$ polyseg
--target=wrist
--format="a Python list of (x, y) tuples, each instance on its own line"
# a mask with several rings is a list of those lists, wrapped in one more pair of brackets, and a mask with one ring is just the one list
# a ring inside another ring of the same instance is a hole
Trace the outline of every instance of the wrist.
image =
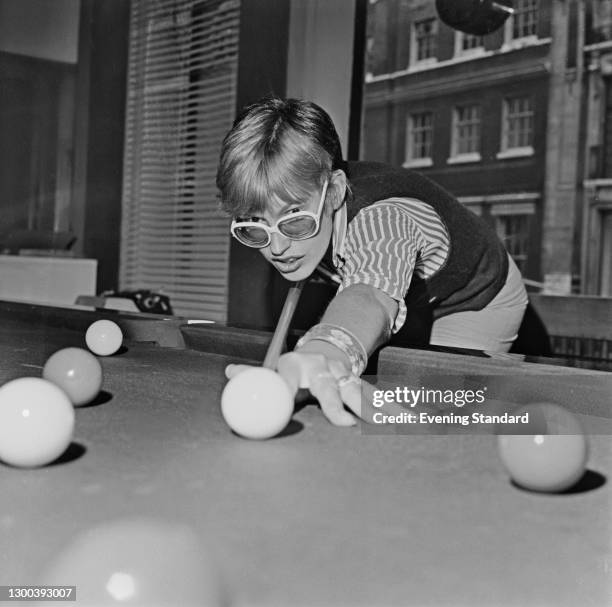
[(340, 349), (332, 344), (322, 340), (317, 339), (313, 339), (294, 349), (297, 352), (307, 354), (316, 354), (323, 355), (326, 359), (340, 362), (348, 369), (351, 367), (348, 356)]
[(340, 361), (349, 368), (354, 375), (359, 376), (363, 373), (367, 363), (367, 352), (363, 345), (355, 335), (341, 326), (326, 323), (322, 323), (312, 327), (297, 343), (296, 350), (306, 352), (305, 348), (309, 344), (312, 352), (321, 352), (321, 348), (328, 347), (327, 352), (336, 359)]

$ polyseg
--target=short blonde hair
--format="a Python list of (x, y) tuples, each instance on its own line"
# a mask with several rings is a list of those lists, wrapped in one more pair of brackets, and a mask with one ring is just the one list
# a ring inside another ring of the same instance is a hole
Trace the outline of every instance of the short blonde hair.
[(339, 139), (331, 118), (321, 107), (311, 102), (273, 97), (267, 97), (244, 109), (223, 141), (216, 181), (220, 194), (222, 208), (233, 217), (247, 216), (263, 212), (272, 198), (276, 198), (288, 203), (303, 202), (330, 177), (333, 170), (344, 167)]

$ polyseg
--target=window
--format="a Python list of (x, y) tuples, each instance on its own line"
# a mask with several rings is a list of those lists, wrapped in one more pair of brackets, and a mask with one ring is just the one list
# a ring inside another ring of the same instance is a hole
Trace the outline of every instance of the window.
[(131, 0), (130, 45), (122, 206), (123, 213), (121, 241), (120, 288), (144, 288), (163, 289), (170, 297), (175, 313), (190, 317), (224, 321), (227, 313), (227, 280), (229, 264), (229, 221), (218, 209), (215, 175), (221, 141), (234, 119), (240, 1), (168, 0), (162, 2)]
[(409, 115), (407, 130), (406, 159), (405, 166), (430, 166), (432, 162), (433, 117), (432, 112), (424, 112)]
[(534, 115), (532, 98), (525, 96), (509, 98), (504, 100), (502, 116), (502, 127), (501, 150), (497, 157), (525, 155), (533, 155), (533, 123)]
[(501, 240), (523, 274), (525, 274), (528, 257), (529, 238), (535, 211), (535, 203), (518, 199), (505, 202), (494, 202), (491, 206), (491, 214), (494, 218), (496, 231)]
[(612, 3), (608, 0), (595, 0), (591, 3), (592, 17), (592, 25), (591, 32), (587, 34), (587, 43), (594, 43), (612, 40)]
[(481, 107), (477, 105), (456, 106), (453, 112), (453, 126), (451, 150), (451, 158), (448, 162), (475, 161), (480, 160), (481, 122)]
[(602, 224), (601, 237), (601, 282), (599, 295), (606, 297), (612, 297), (612, 210), (601, 213), (601, 226)]
[[(513, 213), (501, 208), (495, 216), (496, 231), (521, 272), (525, 273), (528, 255), (529, 234), (531, 224), (532, 214), (524, 213)], [(491, 211), (495, 214), (495, 208)]]
[(413, 22), (413, 30), (411, 50), (411, 64), (416, 64), (426, 62), (436, 61), (438, 26), (438, 21), (435, 17), (423, 20)]
[(468, 34), (461, 32), (455, 32), (455, 55), (457, 56), (472, 55), (480, 53), (484, 51), (484, 37)]
[(374, 2), (370, 1), (368, 11), (367, 19), (366, 42), (366, 74), (370, 77), (386, 73), (390, 71), (389, 60), (388, 62), (389, 50), (388, 13), (389, 9), (388, 2)]
[(538, 0), (515, 0), (513, 7), (515, 12), (507, 22), (506, 37), (508, 41), (513, 40), (517, 40), (537, 36), (538, 8)]

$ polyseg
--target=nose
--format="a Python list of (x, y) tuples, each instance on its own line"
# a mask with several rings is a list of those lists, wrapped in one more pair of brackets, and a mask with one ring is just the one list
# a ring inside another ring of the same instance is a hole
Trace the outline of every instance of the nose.
[(291, 240), (285, 236), (279, 233), (272, 233), (271, 236), (270, 246), (270, 250), (273, 256), (278, 257), (282, 255), (291, 245)]

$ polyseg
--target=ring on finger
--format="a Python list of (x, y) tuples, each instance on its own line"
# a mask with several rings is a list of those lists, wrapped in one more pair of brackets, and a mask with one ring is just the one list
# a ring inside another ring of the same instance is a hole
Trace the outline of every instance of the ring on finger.
[(360, 379), (356, 376), (352, 374), (350, 374), (342, 377), (338, 378), (337, 382), (339, 387), (341, 388), (352, 383), (356, 384), (360, 384)]

